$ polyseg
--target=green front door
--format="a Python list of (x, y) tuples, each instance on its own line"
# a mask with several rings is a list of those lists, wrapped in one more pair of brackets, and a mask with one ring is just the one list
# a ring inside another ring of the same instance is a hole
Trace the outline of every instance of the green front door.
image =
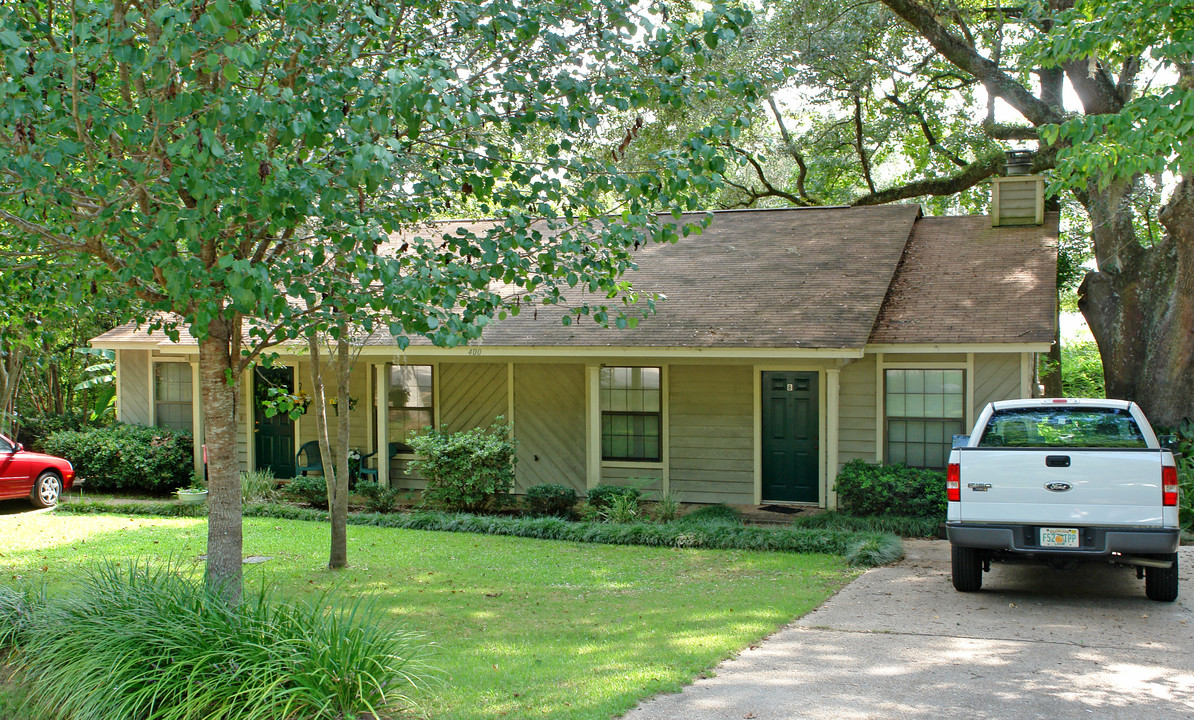
[(280, 413), (270, 417), (266, 417), (257, 399), (267, 397), (267, 388), (276, 387), (289, 393), (294, 391), (293, 369), (285, 367), (259, 368), (254, 372), (254, 430), (255, 464), (257, 470), (271, 469), (276, 478), (293, 478), (295, 474), (295, 452), (294, 423), (286, 413)]
[(819, 502), (818, 418), (819, 408), (816, 372), (763, 372), (762, 377), (762, 501)]

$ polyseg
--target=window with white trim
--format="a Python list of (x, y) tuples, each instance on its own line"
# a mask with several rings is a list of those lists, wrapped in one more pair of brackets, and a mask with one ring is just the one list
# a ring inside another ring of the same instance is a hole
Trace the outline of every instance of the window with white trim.
[(944, 468), (947, 463), (953, 435), (965, 433), (965, 382), (964, 371), (960, 369), (885, 369), (886, 462), (921, 468)]
[(182, 362), (154, 363), (154, 399), (155, 425), (193, 433), (193, 396), (192, 373), (190, 364)]
[(600, 394), (602, 441), (602, 456), (603, 460), (656, 462), (661, 460), (662, 434), (661, 367), (603, 367), (600, 374)]
[(414, 452), (406, 441), (426, 427), (434, 425), (433, 388), (433, 368), (429, 365), (392, 365), (390, 373), (388, 413), (389, 424), (388, 433), (389, 442), (399, 444), (399, 453), (406, 454)]

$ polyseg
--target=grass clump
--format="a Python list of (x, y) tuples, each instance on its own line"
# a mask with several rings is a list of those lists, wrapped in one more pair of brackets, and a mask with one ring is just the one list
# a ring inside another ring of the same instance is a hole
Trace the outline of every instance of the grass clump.
[(859, 532), (868, 532), (889, 533), (908, 538), (928, 538), (937, 537), (939, 530), (939, 519), (932, 517), (883, 516), (860, 516), (834, 511), (828, 511), (811, 515), (798, 517), (793, 520), (793, 526), (801, 528), (818, 528)]
[(703, 525), (715, 525), (719, 524), (742, 525), (743, 521), (741, 512), (735, 508), (723, 504), (704, 505), (681, 517), (679, 521), (686, 524)]
[(412, 693), (431, 674), (418, 658), (424, 653), (422, 641), (395, 629), (368, 605), (358, 602), (340, 610), (327, 610), (324, 603), (272, 603), (263, 592), (231, 609), (197, 579), (186, 578), (165, 567), (102, 565), (89, 568), (83, 586), (65, 602), (42, 605), (17, 636), (18, 651), (10, 658), (14, 671), (27, 683), (29, 702), (49, 716), (73, 720), (236, 718), (240, 720), (379, 718), (390, 709), (410, 706)]
[(242, 497), (245, 502), (268, 502), (277, 499), (279, 494), (275, 477), (272, 470), (266, 469), (247, 471), (242, 471), (240, 475), (242, 491)]

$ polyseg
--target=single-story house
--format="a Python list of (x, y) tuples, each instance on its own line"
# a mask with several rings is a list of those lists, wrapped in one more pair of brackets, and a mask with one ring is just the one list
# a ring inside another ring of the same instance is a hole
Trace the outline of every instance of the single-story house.
[[(996, 179), (998, 206), (990, 216), (926, 217), (918, 205), (720, 211), (705, 232), (671, 245), (648, 244), (637, 251), (636, 289), (666, 295), (657, 312), (629, 330), (603, 329), (588, 321), (564, 326), (557, 311), (527, 312), (487, 326), (480, 343), (451, 349), (415, 343), (402, 352), (387, 336), (369, 339), (354, 368), (350, 398), (336, 407), (352, 414), (352, 446), (368, 453), (396, 442), (397, 455), (378, 467), (380, 482), (417, 490), (423, 483), (408, 473), (404, 439), (427, 424), (459, 429), (490, 425), (499, 415), (511, 421), (519, 443), (516, 493), (543, 482), (570, 485), (581, 492), (600, 483), (640, 483), (648, 491), (675, 493), (685, 502), (837, 504), (832, 482), (840, 466), (854, 458), (927, 467), (943, 467), (952, 435), (966, 432), (985, 402), (1032, 396), (1038, 387), (1034, 368), (1055, 337), (1058, 216), (1043, 212), (1039, 177)], [(120, 421), (201, 430), (196, 344), (128, 325), (96, 337), (93, 346), (116, 350), (117, 412)], [(315, 438), (313, 419), (265, 418), (256, 400), (269, 384), (309, 390), (309, 362), (298, 352), (244, 383), (240, 458), (244, 468), (272, 468), (280, 478), (294, 474), (295, 450)]]

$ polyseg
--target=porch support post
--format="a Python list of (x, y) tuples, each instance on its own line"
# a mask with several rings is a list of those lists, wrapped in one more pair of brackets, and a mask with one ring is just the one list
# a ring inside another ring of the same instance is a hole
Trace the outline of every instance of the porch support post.
[(205, 480), (203, 460), (203, 446), (204, 440), (202, 410), (202, 396), (200, 382), (200, 378), (197, 361), (190, 363), (192, 388), (193, 457), (194, 471), (195, 476)]
[(600, 366), (591, 365), (586, 367), (587, 408), (586, 421), (586, 487), (590, 489), (601, 483), (601, 419), (600, 396)]
[(839, 462), (840, 388), (840, 367), (831, 367), (826, 369), (827, 382), (826, 395), (826, 431), (825, 435), (827, 447), (826, 458), (826, 479), (825, 508), (832, 510), (837, 508), (837, 494), (833, 488)]
[(376, 407), (376, 437), (378, 477), (377, 481), (381, 487), (390, 487), (389, 473), (390, 469), (388, 441), (388, 412), (389, 380), (388, 365), (384, 363), (371, 365), (375, 373)]

